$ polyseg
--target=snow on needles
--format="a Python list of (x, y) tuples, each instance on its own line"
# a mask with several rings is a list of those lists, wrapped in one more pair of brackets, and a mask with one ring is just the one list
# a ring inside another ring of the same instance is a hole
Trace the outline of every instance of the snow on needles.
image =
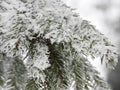
[[(2, 33), (0, 36), (0, 41), (1, 39), (0, 46), (0, 50), (1, 52), (5, 52), (7, 55), (12, 57), (17, 56), (22, 56), (29, 57), (30, 60), (34, 67), (41, 69), (39, 70), (43, 70), (51, 65), (49, 65), (48, 54), (48, 49), (45, 43), (45, 40), (50, 39), (51, 43), (51, 44), (58, 43), (70, 43), (73, 48), (78, 52), (82, 54), (87, 57), (87, 56), (91, 55), (91, 57), (96, 57), (100, 56), (101, 57), (101, 61), (103, 61), (109, 66), (113, 66), (116, 64), (117, 60), (116, 47), (109, 42), (104, 36), (95, 29), (93, 25), (90, 24), (90, 22), (81, 19), (79, 15), (74, 12), (74, 11), (59, 0), (26, 0), (26, 3), (23, 2), (23, 0), (2, 0), (0, 3), (1, 7), (0, 14), (1, 21), (0, 19), (0, 32)], [(34, 55), (31, 58), (30, 55)], [(6, 43), (7, 45), (8, 48), (6, 48)], [(27, 54), (25, 53), (28, 52)]]

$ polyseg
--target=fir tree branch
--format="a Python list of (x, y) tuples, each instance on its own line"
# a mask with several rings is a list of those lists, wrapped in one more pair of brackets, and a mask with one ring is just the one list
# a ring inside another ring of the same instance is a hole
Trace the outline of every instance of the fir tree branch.
[(72, 63), (73, 68), (73, 72), (75, 76), (74, 76), (76, 84), (75, 85), (76, 90), (85, 90), (83, 89), (87, 90), (91, 90), (92, 87), (92, 90), (96, 90), (96, 87), (100, 87), (106, 89), (107, 90), (111, 88), (108, 88), (107, 82), (106, 84), (104, 80), (100, 78), (99, 73), (94, 69), (96, 68), (93, 68), (89, 61), (84, 57), (83, 56), (79, 56), (77, 53), (77, 57), (76, 55), (74, 60), (73, 61), (73, 65)]
[(45, 70), (46, 77), (46, 81), (45, 82), (47, 86), (48, 90), (61, 90), (60, 87), (62, 88), (65, 87), (67, 88), (68, 84), (68, 79), (65, 69), (66, 69), (65, 64), (66, 59), (65, 61), (66, 58), (64, 57), (62, 57), (61, 52), (58, 52), (60, 51), (56, 48), (56, 44), (51, 44), (50, 40), (47, 40), (47, 45), (49, 49), (50, 54), (49, 57), (49, 61), (51, 65), (50, 67)]
[(29, 78), (27, 82), (27, 84), (25, 90), (40, 90), (40, 85), (36, 83), (36, 79), (34, 78)]
[(25, 88), (27, 77), (26, 72), (27, 74), (26, 69), (26, 68), (22, 60), (21, 61), (18, 57), (14, 58), (7, 57), (6, 55), (1, 56), (4, 57), (1, 59), (3, 59), (1, 64), (3, 64), (0, 66), (3, 66), (2, 69), (3, 70), (2, 75), (3, 79), (2, 77), (3, 83), (1, 86), (2, 89), (5, 90), (3, 89), (10, 90), (18, 90), (23, 89), (24, 90)]

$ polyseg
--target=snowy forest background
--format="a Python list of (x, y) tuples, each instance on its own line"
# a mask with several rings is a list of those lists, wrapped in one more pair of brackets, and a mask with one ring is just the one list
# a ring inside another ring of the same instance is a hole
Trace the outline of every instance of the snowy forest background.
[[(120, 53), (120, 0), (62, 0), (68, 5), (78, 10), (76, 11), (79, 12), (81, 17), (87, 20), (91, 21), (92, 24), (96, 26), (96, 28), (106, 35), (106, 36), (111, 39), (110, 40), (118, 46), (118, 49)], [(120, 90), (120, 79), (119, 81), (120, 75), (120, 60), (118, 63), (115, 69), (115, 70), (110, 71), (112, 70), (105, 69), (104, 65), (103, 64), (101, 68), (100, 62), (98, 62), (90, 61), (92, 62), (94, 66), (96, 66), (99, 71), (101, 72), (101, 76), (105, 78), (111, 85), (113, 89), (114, 90)], [(120, 59), (119, 57), (118, 60)]]

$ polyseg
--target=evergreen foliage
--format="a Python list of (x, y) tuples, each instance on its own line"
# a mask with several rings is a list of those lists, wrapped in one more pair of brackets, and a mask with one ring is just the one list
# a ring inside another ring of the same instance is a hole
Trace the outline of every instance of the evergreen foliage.
[(87, 58), (89, 55), (93, 58), (97, 57), (101, 57), (101, 63), (105, 62), (108, 67), (115, 67), (117, 60), (117, 55), (115, 46), (110, 43), (106, 37), (95, 29), (93, 25), (92, 25), (87, 21), (81, 19), (79, 15), (74, 12), (71, 8), (67, 6), (60, 0), (0, 0), (0, 54), (0, 84), (0, 89), (3, 90), (70, 90), (72, 84), (74, 90), (95, 90), (99, 87), (103, 88), (107, 90), (109, 89), (108, 85), (99, 77), (99, 73), (94, 69)]

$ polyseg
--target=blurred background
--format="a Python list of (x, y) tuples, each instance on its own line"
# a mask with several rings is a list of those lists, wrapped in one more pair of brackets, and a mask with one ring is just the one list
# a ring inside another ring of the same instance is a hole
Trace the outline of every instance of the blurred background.
[[(91, 25), (92, 24), (97, 27), (95, 28), (98, 29), (101, 33), (105, 34), (106, 38), (107, 36), (111, 42), (115, 44), (118, 48), (119, 53), (120, 53), (120, 0), (63, 0), (63, 2), (64, 2), (69, 6), (77, 10), (75, 11), (78, 12), (82, 18), (86, 20), (91, 21)], [(97, 59), (93, 61), (94, 60), (90, 60), (91, 62), (97, 69), (100, 73), (103, 78), (108, 81), (108, 82), (111, 86), (113, 90), (120, 90), (120, 55), (119, 55), (118, 60), (119, 60), (117, 65), (114, 70), (108, 70), (105, 66), (100, 64), (100, 60), (97, 60), (100, 58), (97, 58)]]

